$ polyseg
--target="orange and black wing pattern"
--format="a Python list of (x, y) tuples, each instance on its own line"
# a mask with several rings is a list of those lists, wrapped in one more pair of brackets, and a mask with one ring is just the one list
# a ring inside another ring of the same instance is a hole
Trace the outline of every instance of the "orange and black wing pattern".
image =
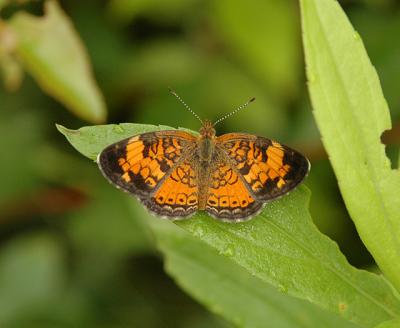
[(308, 173), (310, 166), (309, 162), (306, 157), (294, 150), (277, 142), (265, 138), (247, 134), (230, 133), (221, 136), (217, 138), (217, 147), (225, 151), (237, 173), (241, 176), (249, 191), (253, 195), (256, 200), (264, 202), (281, 196), (287, 193), (301, 183)]
[(162, 217), (173, 218), (184, 218), (188, 217), (196, 212), (198, 208), (198, 188), (197, 177), (194, 169), (189, 160), (186, 160), (177, 164), (172, 171), (155, 192), (149, 197), (142, 199), (142, 203), (152, 212)]
[(251, 193), (240, 176), (228, 161), (224, 160), (223, 156), (219, 156), (219, 159), (211, 173), (210, 185), (208, 191), (205, 209), (211, 216), (226, 221), (241, 221), (252, 216), (260, 210), (263, 203), (257, 200), (255, 196)]
[[(136, 196), (149, 210), (157, 215), (170, 218), (182, 218), (190, 216), (198, 210), (205, 210), (213, 217), (227, 221), (240, 221), (250, 218), (260, 210), (265, 202), (279, 197), (287, 193), (301, 183), (309, 171), (309, 162), (304, 156), (288, 147), (268, 139), (247, 134), (232, 133), (223, 135), (212, 140), (213, 154), (209, 161), (203, 162), (199, 161), (199, 152), (210, 148), (199, 148), (199, 138), (182, 131), (173, 130), (146, 133), (134, 136), (106, 147), (98, 156), (98, 164), (103, 174), (112, 184)], [(198, 176), (200, 171), (202, 177), (200, 182)]]
[[(180, 167), (182, 167), (184, 153), (190, 150), (195, 143), (196, 138), (187, 132), (171, 130), (173, 131), (165, 131), (145, 133), (131, 137), (113, 144), (107, 147), (99, 154), (97, 162), (103, 175), (113, 184), (119, 188), (136, 196), (152, 211), (157, 214), (163, 216), (186, 216), (187, 214), (182, 211), (174, 211), (175, 201), (182, 208), (181, 197), (174, 196), (167, 190), (180, 191), (173, 182), (177, 175), (181, 173)], [(184, 189), (182, 193), (190, 191), (190, 195), (185, 198), (184, 202), (187, 203), (187, 208), (193, 209), (196, 205), (193, 201), (191, 190)], [(193, 177), (191, 182), (193, 185)]]

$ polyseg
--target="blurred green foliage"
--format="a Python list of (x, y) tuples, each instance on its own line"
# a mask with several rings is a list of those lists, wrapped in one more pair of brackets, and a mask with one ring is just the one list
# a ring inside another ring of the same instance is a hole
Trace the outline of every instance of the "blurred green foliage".
[[(209, 312), (181, 290), (163, 271), (162, 261), (147, 223), (151, 219), (136, 201), (110, 186), (102, 177), (96, 166), (75, 152), (55, 129), (55, 122), (75, 129), (99, 120), (84, 114), (84, 110), (98, 112), (89, 98), (85, 104), (72, 105), (56, 92), (49, 91), (48, 84), (56, 89), (67, 88), (67, 97), (79, 97), (79, 86), (92, 68), (95, 79), (87, 79), (88, 88), (102, 90), (93, 92), (96, 103), (106, 102), (109, 123), (131, 122), (177, 126), (198, 130), (198, 121), (167, 92), (172, 86), (201, 117), (215, 119), (255, 96), (258, 100), (243, 111), (222, 123), (218, 132), (243, 131), (277, 139), (303, 152), (311, 159), (313, 168), (306, 183), (312, 190), (310, 209), (315, 222), (321, 231), (337, 241), (341, 250), (353, 265), (375, 271), (375, 264), (361, 242), (347, 213), (313, 119), (306, 89), (301, 41), (299, 7), (292, 1), (254, 1), (250, 3), (222, 1), (177, 0), (163, 1), (112, 0), (108, 1), (66, 1), (60, 3), (63, 20), (70, 20), (72, 36), (82, 43), (81, 55), (87, 52), (89, 67), (75, 73), (59, 62), (55, 63), (60, 79), (43, 82), (19, 52), (11, 22), (23, 12), (39, 16), (44, 14), (42, 1), (0, 1), (0, 65), (5, 87), (0, 89), (0, 230), (0, 327), (227, 327), (231, 324)], [(390, 106), (394, 129), (384, 136), (394, 167), (399, 155), (393, 151), (400, 143), (399, 56), (400, 6), (396, 0), (342, 0), (341, 4), (363, 40), (380, 77), (383, 89)], [(63, 39), (55, 37), (49, 46), (63, 50)]]

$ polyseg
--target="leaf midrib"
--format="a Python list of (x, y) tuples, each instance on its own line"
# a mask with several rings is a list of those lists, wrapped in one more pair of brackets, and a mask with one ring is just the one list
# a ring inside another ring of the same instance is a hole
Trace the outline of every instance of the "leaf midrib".
[[(371, 166), (370, 160), (367, 160), (366, 163), (367, 170), (371, 177), (371, 181), (374, 187), (373, 190), (376, 197), (381, 210), (382, 215), (385, 222), (386, 229), (384, 230), (388, 231), (397, 247), (395, 249), (398, 257), (400, 258), (400, 242), (395, 234), (395, 230), (391, 221), (389, 217), (390, 217), (389, 212), (383, 196), (382, 195), (380, 180), (377, 176), (376, 170)], [(328, 40), (326, 31), (323, 24), (322, 24), (320, 15), (317, 15), (318, 20), (320, 28), (324, 36), (324, 40), (332, 60), (335, 64), (333, 68), (338, 79), (340, 83), (342, 89), (346, 95), (346, 101), (350, 107), (353, 107), (351, 101), (348, 100), (351, 98), (345, 85), (343, 78), (338, 69), (338, 66), (333, 53), (330, 43), (325, 40)], [(325, 88), (321, 88), (323, 94), (327, 103), (330, 103), (330, 98), (326, 96)], [(342, 141), (342, 144), (347, 145), (347, 144), (344, 140), (340, 131), (337, 131), (336, 135), (338, 135)], [(368, 149), (365, 141), (363, 137), (359, 138), (359, 139), (363, 145), (364, 150)], [(328, 106), (328, 110), (326, 111), (330, 116), (333, 121), (334, 117), (331, 112), (331, 107), (333, 106)], [(353, 119), (354, 124), (359, 125), (357, 119)], [(355, 117), (352, 111), (350, 111), (350, 115), (354, 118)], [(347, 153), (349, 154), (349, 150), (348, 147), (345, 147)], [(333, 125), (333, 128), (337, 130), (336, 125)], [(318, 9), (314, 6), (315, 11), (318, 12)], [(365, 79), (369, 85), (369, 80)], [(356, 129), (356, 131), (361, 131), (361, 129)], [(354, 170), (358, 173), (360, 170)]]
[[(273, 222), (267, 217), (262, 213), (259, 215), (262, 216), (265, 222), (269, 224), (278, 231), (285, 235), (290, 240), (294, 243), (318, 263), (321, 263), (323, 267), (337, 276), (362, 295), (376, 305), (381, 308), (392, 317), (397, 319), (398, 315), (384, 305), (374, 299), (374, 297), (369, 295), (369, 293), (356, 285), (353, 284), (351, 280), (350, 280), (340, 272), (336, 270), (330, 266), (325, 262), (325, 257), (322, 262), (320, 258), (319, 258), (300, 241), (297, 240), (293, 237), (287, 232)], [(226, 230), (222, 227), (218, 225), (218, 228), (226, 233), (227, 233), (248, 242), (248, 239), (244, 237), (229, 230)], [(288, 214), (291, 220), (293, 217)]]

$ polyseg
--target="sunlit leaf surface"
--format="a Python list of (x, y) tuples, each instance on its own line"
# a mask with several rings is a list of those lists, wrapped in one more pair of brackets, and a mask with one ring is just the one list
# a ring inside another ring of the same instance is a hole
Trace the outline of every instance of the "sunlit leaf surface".
[(309, 86), (315, 116), (325, 146), (336, 174), (345, 203), (363, 241), (388, 279), (400, 290), (400, 172), (392, 169), (380, 139), (382, 133), (391, 128), (390, 114), (382, 92), (377, 74), (369, 59), (359, 35), (353, 28), (337, 2), (330, 0), (302, 0), (303, 39), (306, 57)]
[(312, 305), (308, 302), (291, 297), (277, 290), (270, 285), (255, 277), (223, 255), (218, 253), (213, 249), (189, 234), (167, 222), (162, 222), (156, 219), (152, 219), (152, 226), (158, 241), (159, 249), (165, 256), (165, 264), (167, 272), (171, 275), (182, 288), (206, 305), (210, 310), (224, 317), (236, 325), (243, 327), (265, 327), (266, 321), (272, 327), (281, 328), (304, 327), (358, 327), (333, 314)]

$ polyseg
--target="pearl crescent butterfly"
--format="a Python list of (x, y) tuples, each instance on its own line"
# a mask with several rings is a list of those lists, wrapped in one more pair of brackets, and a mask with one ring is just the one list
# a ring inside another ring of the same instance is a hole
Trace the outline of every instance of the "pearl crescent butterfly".
[(105, 148), (98, 156), (98, 164), (103, 175), (115, 186), (135, 196), (154, 214), (172, 219), (187, 218), (200, 210), (205, 211), (213, 217), (224, 221), (235, 222), (246, 220), (258, 213), (267, 202), (284, 195), (301, 183), (309, 171), (310, 165), (306, 157), (291, 148), (266, 138), (244, 133), (232, 133), (216, 136), (215, 124), (205, 120), (200, 130), (199, 136), (180, 130), (169, 130), (139, 134), (115, 143)]

